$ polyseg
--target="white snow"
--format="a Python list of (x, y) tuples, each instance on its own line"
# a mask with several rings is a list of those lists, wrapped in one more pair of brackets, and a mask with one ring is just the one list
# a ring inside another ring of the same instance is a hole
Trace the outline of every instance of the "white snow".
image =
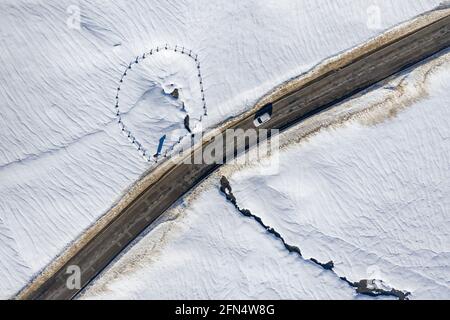
[[(157, 51), (151, 49), (152, 53), (148, 53), (138, 57), (133, 64), (131, 69), (127, 67), (116, 99), (119, 125), (125, 136), (141, 151), (143, 156), (151, 161), (155, 161), (154, 155), (158, 149), (159, 139), (158, 134), (165, 136), (163, 150), (168, 151), (178, 143), (181, 138), (186, 138), (190, 135), (184, 124), (185, 117), (189, 114), (189, 126), (194, 132), (198, 132), (197, 128), (202, 124), (206, 107), (202, 99), (203, 82), (198, 64), (190, 51), (191, 56), (181, 53), (182, 49), (169, 46)], [(171, 95), (175, 89), (178, 93), (178, 98)]]
[(219, 176), (227, 174), (240, 207), (248, 209), (278, 231), (289, 244), (299, 246), (305, 258), (313, 257), (321, 262), (334, 261), (337, 274), (350, 280), (373, 279), (382, 287), (410, 291), (412, 299), (447, 299), (450, 293), (449, 279), (450, 249), (450, 167), (450, 129), (448, 125), (450, 96), (450, 53), (447, 54), (393, 80), (382, 87), (327, 112), (317, 120), (336, 119), (350, 111), (367, 110), (340, 124), (331, 126), (308, 138), (293, 142), (304, 134), (304, 128), (316, 120), (312, 119), (282, 135), (285, 146), (281, 149), (278, 173), (262, 174), (272, 158), (247, 166), (227, 165), (212, 176), (180, 205), (150, 231), (89, 288), (82, 298), (89, 299), (137, 298), (216, 298), (220, 299), (261, 298), (362, 298), (334, 276), (287, 253), (276, 239), (264, 231), (255, 221), (241, 216), (218, 192)]
[(311, 299), (352, 298), (354, 294), (352, 289), (329, 274), (292, 254), (287, 254), (281, 244), (270, 238), (260, 229), (242, 218), (233, 206), (225, 202), (216, 188), (211, 188), (201, 193), (198, 197), (174, 210), (165, 218), (158, 222), (154, 229), (116, 263), (92, 288), (83, 298), (88, 299), (269, 299)]
[[(136, 57), (153, 48), (166, 44), (180, 45), (199, 53), (209, 117), (204, 120), (203, 127), (211, 126), (250, 107), (264, 93), (282, 82), (307, 70), (325, 58), (357, 45), (393, 26), (438, 5), (438, 0), (417, 0), (373, 1), (381, 11), (380, 25), (368, 23), (372, 8), (365, 0), (317, 1), (220, 1), (166, 2), (141, 0), (131, 1), (49, 1), (5, 0), (0, 3), (1, 18), (0, 79), (0, 224), (0, 277), (5, 280), (0, 283), (0, 298), (7, 298), (14, 294), (89, 226), (119, 200), (122, 194), (151, 166), (121, 132), (115, 113), (116, 90), (124, 70)], [(168, 143), (184, 132), (180, 122), (184, 115), (179, 101), (173, 101), (167, 94), (171, 83), (182, 89), (181, 99), (195, 119), (201, 112), (199, 85), (195, 80), (196, 65), (183, 56), (166, 53), (133, 67), (121, 93), (124, 122), (151, 152), (160, 137), (168, 132)], [(169, 115), (167, 122), (161, 123), (159, 117)], [(174, 112), (166, 113), (170, 107)]]
[[(393, 119), (373, 126), (352, 122), (343, 128), (323, 132), (308, 141), (281, 154), (279, 175), (269, 176), (257, 175), (258, 169), (248, 170), (232, 176), (231, 182), (240, 205), (259, 215), (284, 236), (287, 242), (301, 245), (304, 255), (325, 261), (333, 260), (339, 273), (354, 281), (365, 278), (377, 277), (395, 287), (413, 292), (412, 298), (448, 298), (450, 291), (450, 196), (450, 129), (448, 125), (450, 97), (450, 65), (447, 54), (447, 62), (436, 74), (432, 74), (427, 85), (428, 96), (416, 102)], [(406, 79), (408, 94), (420, 91), (420, 84), (411, 79)], [(399, 98), (398, 104), (405, 103)]]

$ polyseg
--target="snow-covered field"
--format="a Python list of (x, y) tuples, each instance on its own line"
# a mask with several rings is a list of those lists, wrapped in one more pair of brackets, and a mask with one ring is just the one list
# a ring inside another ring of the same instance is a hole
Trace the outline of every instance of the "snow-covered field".
[[(329, 111), (282, 135), (278, 172), (263, 174), (271, 163), (271, 158), (249, 166), (227, 165), (206, 181), (180, 204), (172, 210), (88, 289), (82, 298), (151, 298), (214, 298), (218, 299), (299, 298), (364, 298), (331, 273), (286, 251), (277, 239), (270, 235), (253, 220), (243, 217), (219, 192), (220, 175), (228, 176), (239, 207), (248, 209), (281, 234), (287, 243), (300, 247), (305, 259), (314, 258), (322, 262), (333, 260), (336, 274), (352, 281), (376, 279), (391, 287), (411, 293), (410, 299), (447, 299), (450, 295), (450, 166), (450, 129), (448, 125), (450, 97), (450, 53), (447, 54), (395, 79), (378, 89)], [(323, 130), (304, 138), (305, 134), (321, 124)], [(347, 119), (337, 123), (335, 119)]]
[(124, 256), (91, 288), (83, 298), (98, 299), (198, 299), (206, 298), (227, 299), (245, 298), (258, 299), (282, 297), (296, 299), (318, 298), (325, 299), (352, 299), (353, 291), (334, 277), (309, 263), (300, 260), (293, 255), (288, 255), (281, 246), (253, 224), (241, 218), (232, 205), (226, 203), (216, 188), (210, 188), (169, 213), (157, 226)]
[[(197, 125), (204, 111), (196, 61), (187, 56), (163, 50), (132, 66), (121, 85), (120, 80), (130, 63), (143, 54), (166, 44), (182, 46), (198, 54), (200, 65), (208, 116), (201, 119), (203, 128), (210, 127), (252, 106), (259, 97), (275, 86), (309, 69), (324, 59), (355, 46), (397, 24), (438, 5), (438, 0), (379, 0), (368, 4), (366, 0), (316, 1), (176, 1), (166, 2), (137, 0), (133, 1), (113, 0), (109, 1), (3, 0), (0, 4), (2, 15), (0, 22), (1, 47), (0, 52), (0, 195), (0, 298), (7, 298), (14, 294), (97, 219), (116, 203), (126, 191), (153, 163), (144, 160), (135, 143), (122, 132), (116, 115), (117, 89), (120, 84), (120, 111), (123, 122), (150, 155), (154, 154), (160, 137), (167, 134), (166, 149), (186, 132), (181, 122), (187, 113)], [(176, 101), (169, 94), (173, 88), (179, 89), (180, 97)], [(379, 9), (381, 19), (373, 19), (377, 15)]]

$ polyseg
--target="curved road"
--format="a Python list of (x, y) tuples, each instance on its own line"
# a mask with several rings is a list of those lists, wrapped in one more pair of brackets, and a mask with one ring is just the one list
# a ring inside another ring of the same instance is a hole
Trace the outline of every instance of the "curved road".
[[(423, 60), (449, 47), (450, 43), (450, 15), (423, 28), (385, 45), (357, 58), (344, 67), (330, 72), (273, 102), (273, 114), (271, 120), (263, 124), (260, 128), (282, 130), (369, 87), (378, 82)], [(66, 282), (69, 275), (65, 272), (70, 265), (78, 265), (81, 270), (81, 288), (85, 287), (132, 241), (147, 227), (181, 197), (216, 169), (218, 164), (174, 164), (161, 178), (146, 189), (126, 208), (81, 249), (77, 254), (38, 288), (24, 293), (20, 298), (29, 299), (71, 299), (81, 290), (67, 288)], [(253, 114), (232, 125), (231, 129), (244, 129), (255, 128)], [(205, 141), (204, 146), (210, 143)]]

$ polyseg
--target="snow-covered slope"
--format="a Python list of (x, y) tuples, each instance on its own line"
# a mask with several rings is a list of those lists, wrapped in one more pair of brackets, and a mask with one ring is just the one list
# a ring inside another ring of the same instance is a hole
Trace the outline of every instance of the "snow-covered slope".
[(157, 226), (110, 270), (93, 288), (94, 292), (101, 291), (100, 296), (89, 292), (85, 298), (142, 299), (192, 299), (213, 298), (220, 299), (247, 298), (252, 299), (289, 298), (294, 299), (319, 298), (323, 299), (352, 298), (353, 291), (329, 274), (322, 275), (322, 271), (310, 263), (299, 260), (296, 256), (287, 254), (281, 246), (265, 235), (262, 231), (240, 218), (233, 207), (225, 202), (217, 189), (213, 188), (201, 193), (193, 202), (189, 201), (172, 212), (167, 218), (158, 222)]
[[(0, 3), (1, 16), (0, 27), (1, 46), (0, 51), (0, 194), (0, 277), (0, 298), (10, 297), (118, 200), (121, 196), (152, 164), (144, 161), (136, 146), (121, 131), (115, 109), (117, 92), (123, 73), (136, 57), (169, 43), (193, 50), (199, 57), (208, 113), (202, 124), (206, 128), (251, 106), (257, 98), (276, 85), (307, 70), (325, 58), (352, 47), (407, 19), (438, 5), (438, 0), (417, 0), (374, 1), (375, 8), (364, 0), (318, 1), (183, 1), (164, 2), (143, 0), (127, 1), (51, 1), (5, 0)], [(166, 51), (153, 56), (132, 66), (120, 91), (120, 109), (123, 113), (123, 121), (152, 156), (160, 138), (167, 133), (166, 147), (186, 131), (180, 122), (186, 111), (195, 119), (203, 112), (195, 60)], [(174, 109), (164, 123), (159, 122), (163, 106)], [(172, 84), (180, 90), (180, 98), (176, 102), (168, 94)]]
[[(314, 264), (306, 263), (305, 259), (313, 258), (321, 262), (333, 261), (336, 274), (354, 282), (364, 279), (376, 279), (391, 287), (410, 293), (410, 299), (449, 298), (450, 230), (450, 129), (448, 125), (450, 96), (450, 53), (447, 54), (395, 79), (378, 89), (329, 111), (282, 135), (278, 172), (265, 173), (271, 158), (250, 166), (226, 165), (163, 219), (88, 289), (82, 298), (322, 298), (362, 298), (336, 276)], [(279, 241), (253, 220), (244, 217), (220, 195), (218, 188), (221, 174), (228, 177), (239, 206), (248, 209), (281, 234), (286, 243), (301, 248), (303, 259), (294, 254), (288, 254)], [(318, 126), (323, 128), (317, 134), (306, 135)]]
[[(412, 292), (412, 298), (448, 298), (450, 294), (450, 165), (450, 129), (448, 125), (450, 97), (450, 63), (429, 80), (429, 96), (403, 111), (396, 118), (371, 126), (364, 123), (353, 122), (340, 129), (323, 132), (310, 140), (283, 153), (280, 160), (280, 175), (266, 176), (258, 175), (258, 168), (232, 175), (233, 191), (241, 206), (261, 217), (283, 235), (287, 242), (301, 245), (305, 257), (313, 257), (325, 262), (331, 260), (335, 262), (337, 272), (353, 280), (376, 277), (395, 287)], [(406, 88), (412, 96), (421, 82)], [(405, 103), (399, 98), (396, 104)]]

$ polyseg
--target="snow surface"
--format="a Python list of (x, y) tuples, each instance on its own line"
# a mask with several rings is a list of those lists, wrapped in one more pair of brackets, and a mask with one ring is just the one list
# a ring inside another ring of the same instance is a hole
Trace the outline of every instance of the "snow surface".
[(107, 299), (199, 299), (205, 298), (230, 299), (240, 298), (259, 299), (283, 298), (298, 299), (314, 298), (319, 299), (353, 298), (353, 290), (330, 274), (325, 273), (311, 264), (298, 259), (295, 255), (288, 255), (281, 244), (274, 241), (253, 224), (241, 218), (234, 207), (224, 201), (216, 187), (203, 192), (183, 209), (174, 211), (165, 222), (161, 222), (128, 253), (118, 261), (93, 288), (94, 292), (100, 291), (99, 295), (89, 292), (82, 298)]
[(278, 171), (265, 174), (273, 159), (269, 158), (249, 166), (227, 165), (208, 179), (181, 204), (177, 206), (101, 276), (83, 295), (84, 299), (134, 298), (139, 299), (178, 298), (250, 299), (281, 298), (332, 298), (337, 299), (362, 298), (335, 276), (286, 252), (279, 242), (252, 220), (241, 216), (218, 192), (219, 180), (222, 174), (228, 177), (240, 207), (249, 209), (280, 233), (288, 244), (299, 246), (305, 259), (312, 257), (322, 262), (334, 261), (336, 273), (353, 281), (364, 279), (382, 280), (384, 285), (411, 292), (411, 299), (447, 299), (450, 295), (450, 166), (450, 129), (448, 125), (450, 97), (450, 53), (447, 54), (395, 79), (379, 88), (327, 112), (329, 118), (339, 119), (339, 115), (352, 109), (360, 111), (347, 121), (324, 129), (308, 138), (293, 142), (304, 134), (301, 127), (282, 134), (285, 146), (280, 150)]
[[(417, 0), (373, 1), (381, 10), (381, 28), (368, 25), (368, 4), (365, 0), (317, 1), (221, 1), (137, 1), (3, 0), (0, 4), (1, 18), (0, 79), (0, 223), (0, 298), (7, 298), (14, 294), (89, 226), (119, 200), (122, 194), (151, 166), (121, 132), (115, 113), (116, 91), (123, 72), (135, 57), (165, 43), (182, 45), (199, 53), (209, 114), (202, 126), (211, 126), (250, 107), (264, 93), (282, 82), (307, 70), (325, 58), (357, 45), (391, 27), (439, 4), (433, 0)], [(200, 112), (198, 85), (191, 76), (197, 72), (196, 65), (182, 57), (174, 58), (162, 52), (159, 58), (134, 66), (121, 93), (124, 121), (150, 149), (154, 149), (160, 137), (168, 132), (169, 142), (185, 132), (179, 121), (183, 118), (182, 100), (195, 119)], [(182, 89), (181, 101), (173, 101), (167, 94), (171, 83)], [(163, 124), (159, 121), (161, 114), (168, 115), (163, 106), (174, 110)], [(76, 23), (78, 11), (81, 23)]]

